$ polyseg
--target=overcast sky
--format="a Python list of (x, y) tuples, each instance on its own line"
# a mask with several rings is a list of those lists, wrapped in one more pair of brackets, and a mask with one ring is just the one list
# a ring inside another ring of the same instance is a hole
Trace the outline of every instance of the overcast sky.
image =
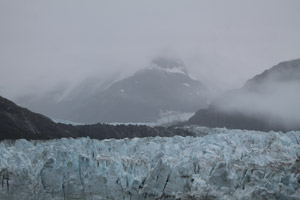
[(136, 70), (147, 66), (153, 57), (161, 55), (169, 55), (180, 58), (185, 62), (190, 74), (211, 86), (225, 90), (242, 86), (247, 79), (282, 61), (300, 58), (300, 0), (250, 0), (246, 1), (236, 0), (206, 0), (180, 0), (123, 1), (79, 0), (0, 0), (0, 95), (10, 98), (29, 93), (46, 91), (53, 87), (60, 85), (74, 86), (89, 77), (98, 77), (100, 82), (114, 75), (128, 76)]

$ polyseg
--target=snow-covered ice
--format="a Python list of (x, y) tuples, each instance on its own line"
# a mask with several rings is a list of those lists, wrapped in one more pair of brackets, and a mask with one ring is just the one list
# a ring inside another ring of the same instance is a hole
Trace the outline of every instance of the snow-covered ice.
[(87, 138), (51, 140), (47, 141), (28, 141), (24, 140), (10, 141), (4, 141), (0, 143), (0, 180), (2, 184), (0, 188), (0, 199), (10, 200), (21, 199), (27, 200), (36, 199), (127, 199), (245, 199), (300, 199), (300, 132), (291, 132), (285, 133), (271, 132), (267, 133), (263, 132), (191, 127), (189, 129), (199, 133), (199, 137), (181, 137), (161, 138), (163, 137), (124, 139), (118, 140), (112, 139), (99, 141)]

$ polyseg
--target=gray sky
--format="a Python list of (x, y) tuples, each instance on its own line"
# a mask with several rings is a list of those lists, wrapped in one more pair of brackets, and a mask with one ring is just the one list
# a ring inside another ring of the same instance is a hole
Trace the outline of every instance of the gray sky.
[(71, 88), (89, 76), (98, 77), (102, 81), (117, 74), (123, 76), (129, 75), (139, 68), (145, 67), (153, 57), (160, 55), (169, 55), (181, 58), (186, 64), (192, 76), (198, 78), (210, 86), (216, 87), (224, 90), (239, 87), (249, 78), (282, 61), (300, 58), (300, 0), (250, 0), (246, 1), (238, 0), (209, 0), (205, 1), (187, 0), (116, 1), (88, 0), (44, 0), (0, 0), (0, 95), (11, 98), (28, 93), (37, 93), (45, 91), (59, 85), (66, 85)]

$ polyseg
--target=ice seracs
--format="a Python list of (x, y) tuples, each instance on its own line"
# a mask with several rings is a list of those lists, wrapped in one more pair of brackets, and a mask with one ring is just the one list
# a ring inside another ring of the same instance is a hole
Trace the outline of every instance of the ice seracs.
[(15, 199), (50, 199), (54, 200), (63, 199), (204, 199), (299, 199), (300, 193), (300, 172), (299, 168), (300, 162), (300, 132), (291, 132), (285, 133), (271, 132), (267, 133), (263, 132), (220, 129), (213, 129), (198, 127), (186, 127), (198, 133), (200, 137), (181, 137), (177, 136), (169, 138), (138, 138), (117, 140), (113, 139), (100, 141), (87, 138), (75, 139), (66, 139), (43, 141), (30, 141), (22, 140), (0, 142), (0, 180), (2, 184), (0, 188), (0, 199), (10, 200)]

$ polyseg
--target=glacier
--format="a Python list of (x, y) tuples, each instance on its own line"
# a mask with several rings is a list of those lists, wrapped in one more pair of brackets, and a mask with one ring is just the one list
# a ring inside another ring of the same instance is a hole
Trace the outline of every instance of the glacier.
[(45, 141), (5, 140), (0, 143), (0, 200), (29, 200), (40, 199), (55, 200), (78, 199), (92, 200), (109, 199), (221, 199), (300, 199), (300, 132), (293, 131), (285, 133), (277, 132), (265, 132), (206, 128), (193, 126), (186, 128), (197, 133), (198, 137), (157, 137), (125, 139), (107, 139), (102, 141), (88, 138), (69, 139), (65, 138)]

